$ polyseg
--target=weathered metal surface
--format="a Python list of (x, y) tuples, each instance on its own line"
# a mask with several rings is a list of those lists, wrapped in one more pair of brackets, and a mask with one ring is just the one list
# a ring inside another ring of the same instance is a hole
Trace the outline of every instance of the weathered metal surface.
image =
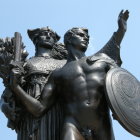
[(130, 73), (124, 69), (120, 68), (113, 68), (115, 69), (111, 69), (107, 74), (106, 79), (106, 91), (107, 99), (110, 105), (110, 107), (112, 111), (122, 126), (131, 133), (136, 136), (140, 137), (140, 84), (138, 80)]

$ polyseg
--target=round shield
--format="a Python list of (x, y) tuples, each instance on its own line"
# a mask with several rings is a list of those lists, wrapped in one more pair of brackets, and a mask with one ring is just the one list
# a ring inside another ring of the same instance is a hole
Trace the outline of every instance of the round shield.
[(113, 113), (122, 126), (128, 131), (134, 135), (140, 137), (140, 83), (134, 76), (124, 69), (120, 68), (113, 68), (115, 69), (111, 69), (107, 74), (106, 79), (106, 94), (108, 102)]

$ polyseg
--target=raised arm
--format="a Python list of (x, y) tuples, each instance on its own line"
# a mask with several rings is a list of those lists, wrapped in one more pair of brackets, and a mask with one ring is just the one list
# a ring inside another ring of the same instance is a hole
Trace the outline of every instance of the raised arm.
[(118, 30), (115, 32), (114, 33), (111, 38), (103, 48), (97, 52), (97, 54), (102, 53), (106, 54), (110, 57), (120, 66), (121, 66), (122, 62), (120, 55), (120, 45), (123, 38), (127, 29), (127, 22), (129, 15), (129, 13), (127, 9), (124, 13), (123, 11), (124, 10), (122, 10), (119, 15), (118, 18)]
[(44, 89), (41, 94), (41, 98), (38, 100), (32, 97), (26, 93), (18, 83), (20, 76), (20, 72), (19, 68), (13, 68), (11, 74), (11, 88), (17, 97), (22, 103), (30, 113), (34, 115), (35, 117), (39, 117), (52, 106), (55, 101), (55, 97), (54, 92), (55, 87), (54, 85), (53, 78), (50, 77), (48, 82), (45, 86)]
[(125, 33), (127, 29), (127, 21), (129, 17), (129, 12), (127, 9), (124, 13), (123, 11), (124, 10), (122, 10), (119, 15), (118, 20), (118, 29), (115, 36), (117, 45), (120, 45)]

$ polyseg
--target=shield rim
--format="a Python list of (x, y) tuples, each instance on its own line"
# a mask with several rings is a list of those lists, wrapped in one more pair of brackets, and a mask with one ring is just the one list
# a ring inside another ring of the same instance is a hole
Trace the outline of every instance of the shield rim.
[[(114, 68), (108, 71), (107, 75), (106, 76), (105, 88), (106, 94), (106, 98), (110, 108), (113, 113), (114, 114), (116, 115), (118, 119), (117, 119), (119, 123), (120, 123), (123, 128), (124, 128), (129, 132), (135, 136), (140, 137), (140, 129), (139, 127), (139, 131), (131, 125), (131, 124), (128, 120), (127, 118), (126, 120), (126, 115), (125, 117), (123, 113), (122, 115), (122, 110), (121, 110), (119, 105), (118, 105), (119, 109), (118, 107), (116, 110), (115, 105), (119, 103), (117, 103), (116, 99), (116, 95), (115, 97), (112, 86), (112, 83), (110, 87), (108, 86), (108, 82), (109, 84), (112, 78), (112, 74), (116, 71), (120, 70), (130, 74), (132, 76), (136, 79), (133, 75), (126, 70), (122, 68), (118, 67), (119, 68)], [(111, 97), (113, 97), (113, 101), (112, 102), (114, 102), (112, 105), (111, 101), (112, 99)], [(109, 95), (110, 93), (111, 91), (113, 94), (111, 96)], [(118, 116), (118, 114), (121, 114), (121, 117)], [(118, 113), (115, 112), (120, 112)], [(109, 99), (111, 98), (111, 100)]]

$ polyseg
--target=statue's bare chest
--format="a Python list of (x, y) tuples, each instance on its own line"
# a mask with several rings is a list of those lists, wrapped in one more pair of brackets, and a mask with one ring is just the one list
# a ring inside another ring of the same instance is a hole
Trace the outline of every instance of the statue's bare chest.
[(80, 102), (81, 105), (82, 103), (82, 106), (86, 106), (87, 104), (93, 107), (97, 107), (99, 104), (104, 92), (102, 92), (104, 88), (104, 83), (106, 72), (106, 65), (105, 67), (104, 63), (95, 63), (90, 65), (84, 60), (80, 61), (79, 59), (79, 61), (75, 61), (67, 63), (59, 72), (59, 78), (58, 82), (60, 85), (61, 89), (61, 93), (63, 96), (65, 101), (70, 103), (73, 102), (75, 103)]
[(82, 82), (84, 82), (90, 86), (91, 83), (93, 87), (93, 84), (97, 86), (103, 85), (106, 72), (106, 68), (103, 64), (99, 63), (95, 63), (91, 65), (88, 64), (85, 59), (83, 60), (75, 61), (67, 63), (61, 70), (60, 73), (61, 73), (59, 79), (60, 77), (62, 81), (63, 79), (63, 84), (71, 84), (73, 83), (78, 84)]

